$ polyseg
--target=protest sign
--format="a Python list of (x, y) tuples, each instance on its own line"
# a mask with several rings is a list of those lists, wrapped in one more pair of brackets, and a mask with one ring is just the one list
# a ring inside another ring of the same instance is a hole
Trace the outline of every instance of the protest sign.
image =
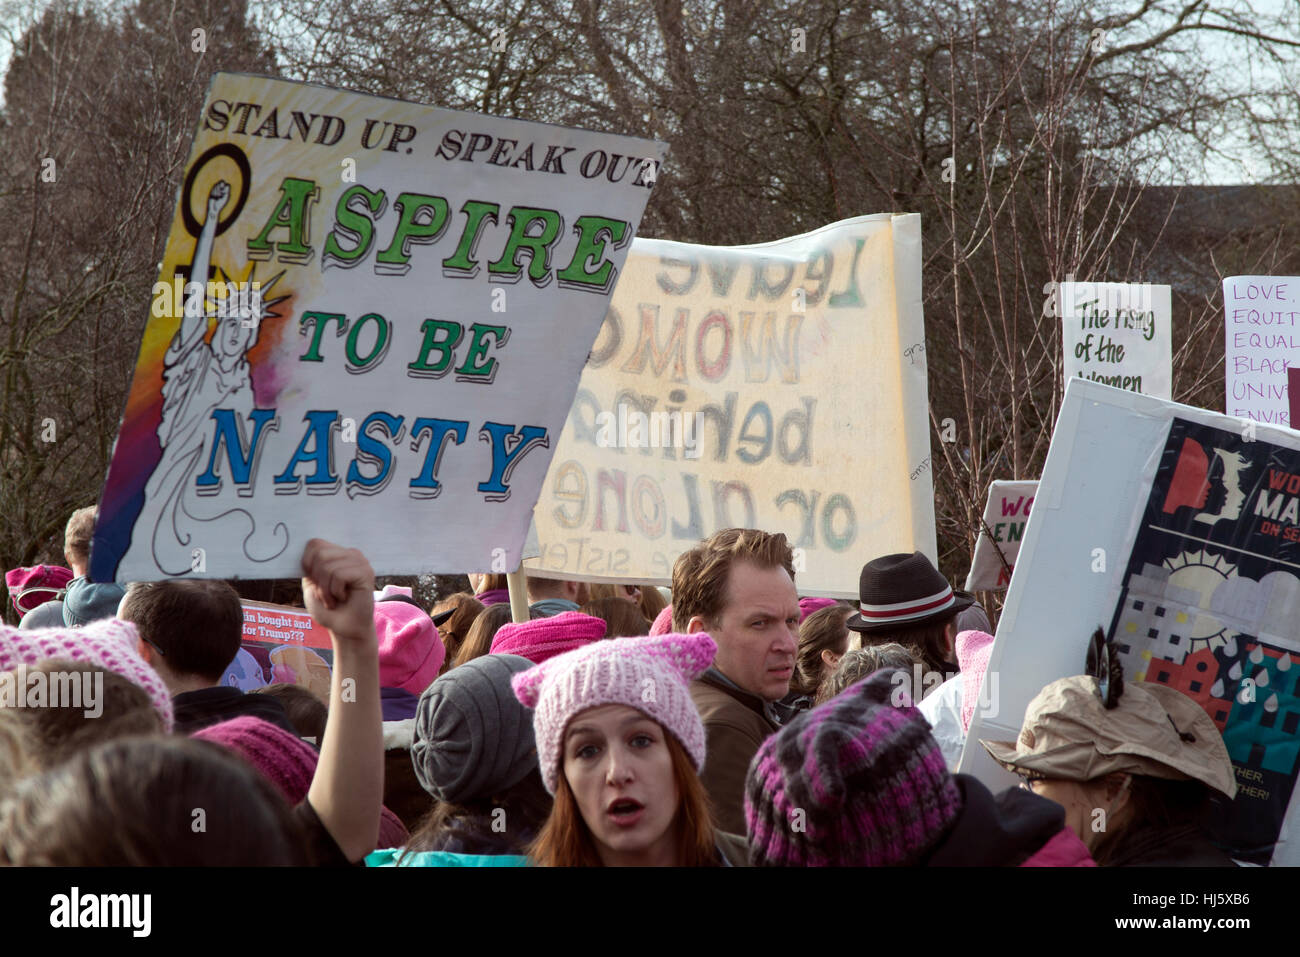
[(1001, 679), (996, 714), (975, 713), (960, 768), (1000, 787), (1014, 779), (991, 761), (977, 739), (1015, 741), (1028, 702), (1051, 680), (1082, 673), (1088, 634), (1100, 624), (1117, 643), (1127, 682), (1158, 682), (1180, 690), (1201, 704), (1223, 735), (1239, 788), (1236, 799), (1214, 823), (1214, 835), (1238, 861), (1286, 864), (1300, 863), (1296, 842), (1285, 840), (1283, 824), (1295, 825), (1295, 784), (1300, 765), (1300, 639), (1294, 626), (1300, 601), (1300, 440), (1295, 433), (1072, 379), (1067, 390), (1021, 552), (1020, 571), (1013, 577), (988, 670)]
[(1038, 487), (1038, 481), (996, 481), (990, 484), (989, 496), (965, 587), (967, 591), (987, 590), (991, 591), (1004, 590), (1008, 586)]
[(855, 598), (863, 556), (918, 550), (936, 558), (921, 295), (919, 216), (860, 217), (775, 243), (729, 248), (636, 240), (589, 360), (536, 510), (538, 557), (526, 563), (531, 573), (596, 581), (636, 580), (667, 584), (676, 555), (719, 529), (741, 525), (785, 533), (793, 547), (800, 592)]
[(146, 580), (178, 575), (271, 578), (297, 575), (304, 543), (314, 535), (362, 548), (378, 574), (508, 569), (518, 562), (531, 512), (584, 361), (597, 332), (664, 152), (656, 142), (456, 112), (262, 77), (218, 73), (212, 81), (186, 170), (119, 435), (100, 504), (90, 567), (95, 580)]
[(241, 649), (218, 683), (250, 692), (269, 684), (288, 683), (306, 687), (327, 703), (329, 699), (333, 649), (329, 631), (316, 623), (305, 609), (245, 600), (241, 604), (244, 613)]
[(1239, 276), (1223, 279), (1225, 308), (1225, 408), (1230, 415), (1291, 426), (1287, 370), (1300, 364), (1300, 277)]
[(1063, 282), (1058, 287), (1066, 377), (1074, 376), (1144, 394), (1170, 399), (1172, 393), (1172, 311), (1170, 286), (1141, 283), (1093, 283)]

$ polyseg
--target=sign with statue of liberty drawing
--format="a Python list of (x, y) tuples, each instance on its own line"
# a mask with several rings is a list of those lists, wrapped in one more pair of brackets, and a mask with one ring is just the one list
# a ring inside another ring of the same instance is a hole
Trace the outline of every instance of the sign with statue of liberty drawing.
[(322, 87), (248, 75), (217, 74), (212, 81), (186, 170), (98, 514), (90, 568), (94, 581), (154, 580), (171, 576), (296, 577), (304, 542), (318, 536), (362, 548), (379, 574), (515, 568), (553, 448), (665, 153), (658, 142), (456, 112)]

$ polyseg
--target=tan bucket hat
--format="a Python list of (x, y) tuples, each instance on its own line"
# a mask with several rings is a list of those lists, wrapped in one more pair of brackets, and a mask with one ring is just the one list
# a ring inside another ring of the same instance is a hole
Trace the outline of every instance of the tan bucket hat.
[(1177, 780), (1195, 779), (1232, 798), (1237, 789), (1232, 763), (1217, 727), (1199, 704), (1181, 692), (1158, 683), (1126, 682), (1116, 707), (1108, 711), (1103, 705), (1096, 677), (1074, 676), (1050, 683), (1031, 701), (1017, 742), (980, 741), (993, 758), (1012, 772), (1079, 782), (1090, 780), (1116, 771)]

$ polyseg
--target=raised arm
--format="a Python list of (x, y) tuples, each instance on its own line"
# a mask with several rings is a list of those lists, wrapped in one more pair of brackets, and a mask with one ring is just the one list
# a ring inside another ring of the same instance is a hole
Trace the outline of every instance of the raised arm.
[(219, 181), (212, 187), (207, 201), (206, 216), (196, 243), (190, 274), (190, 280), (185, 289), (185, 305), (179, 335), (181, 343), (187, 343), (192, 336), (205, 334), (207, 325), (206, 293), (213, 246), (220, 215), (229, 199), (231, 187), (224, 181)]
[(384, 757), (377, 643), (373, 617), (374, 572), (362, 553), (314, 538), (307, 543), (302, 560), (304, 575), (302, 583), (307, 610), (331, 632), (334, 654), (329, 713), (316, 770), (308, 795), (309, 803), (349, 861), (358, 861), (375, 848), (378, 839), (383, 792), (383, 767)]

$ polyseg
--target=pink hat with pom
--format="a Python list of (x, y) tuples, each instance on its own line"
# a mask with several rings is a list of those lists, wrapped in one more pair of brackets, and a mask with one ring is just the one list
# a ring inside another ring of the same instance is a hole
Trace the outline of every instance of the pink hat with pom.
[(389, 601), (375, 602), (373, 613), (377, 636), (381, 686), (405, 690), (419, 696), (437, 676), (445, 658), (446, 652), (437, 629), (430, 616), (419, 607), (405, 601)]
[(963, 731), (968, 731), (978, 703), (979, 691), (987, 669), (995, 637), (983, 631), (967, 630), (957, 634), (954, 645), (962, 679), (962, 705), (960, 718)]
[(706, 632), (606, 639), (557, 657), (513, 677), (512, 686), (520, 702), (534, 710), (533, 721), (540, 768), (547, 791), (555, 793), (567, 724), (579, 713), (607, 704), (622, 704), (642, 712), (675, 736), (689, 755), (697, 771), (703, 768), (707, 735), (688, 686), (711, 665), (718, 646)]
[(170, 733), (173, 726), (173, 709), (170, 695), (160, 676), (138, 653), (138, 634), (134, 624), (113, 618), (95, 620), (81, 628), (43, 628), (23, 630), (0, 625), (0, 673), (14, 670), (19, 664), (34, 665), (46, 659), (57, 658), (99, 665), (131, 681), (148, 693), (154, 707), (163, 719), (164, 729)]
[(554, 616), (518, 623), (506, 623), (495, 633), (489, 653), (519, 655), (538, 665), (556, 656), (584, 647), (592, 642), (604, 638), (607, 626), (604, 620), (578, 612), (569, 611)]

